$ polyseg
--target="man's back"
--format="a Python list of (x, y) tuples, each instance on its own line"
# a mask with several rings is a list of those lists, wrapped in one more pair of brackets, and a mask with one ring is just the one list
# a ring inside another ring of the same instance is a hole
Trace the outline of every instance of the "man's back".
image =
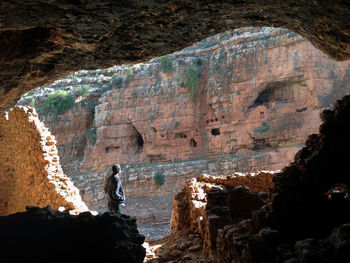
[(118, 175), (113, 175), (113, 174), (108, 177), (104, 188), (107, 195), (108, 201), (118, 204), (124, 203), (125, 199), (125, 195), (121, 184), (121, 181)]

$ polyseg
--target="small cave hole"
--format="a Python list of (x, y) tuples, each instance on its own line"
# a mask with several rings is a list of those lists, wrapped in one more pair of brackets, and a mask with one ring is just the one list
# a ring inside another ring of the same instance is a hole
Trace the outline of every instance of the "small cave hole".
[(260, 112), (260, 118), (264, 118), (264, 112)]
[(218, 118), (215, 118), (215, 121), (218, 121)]
[(197, 142), (192, 138), (191, 137), (190, 143), (191, 147), (195, 147), (193, 148), (197, 147)]
[(110, 147), (106, 147), (105, 149), (106, 153), (110, 153), (117, 152), (120, 147), (118, 146), (114, 146)]
[(137, 144), (140, 150), (140, 148), (143, 148), (144, 142), (144, 141), (141, 134), (139, 132), (137, 135)]
[(218, 128), (214, 128), (211, 130), (211, 134), (215, 136), (217, 136), (221, 134), (220, 131), (220, 129)]
[(187, 138), (187, 135), (183, 133), (177, 133), (179, 134), (175, 134), (175, 138)]

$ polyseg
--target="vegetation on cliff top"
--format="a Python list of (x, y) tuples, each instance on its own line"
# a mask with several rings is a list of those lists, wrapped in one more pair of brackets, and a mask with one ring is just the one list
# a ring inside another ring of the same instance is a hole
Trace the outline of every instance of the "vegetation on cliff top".
[(58, 115), (63, 113), (70, 109), (74, 106), (75, 102), (74, 98), (71, 95), (64, 91), (60, 90), (59, 90), (54, 93), (48, 96), (44, 103), (39, 107), (39, 111), (40, 111), (45, 115), (49, 115), (47, 114), (52, 113)]
[(160, 58), (160, 62), (161, 68), (164, 73), (168, 73), (172, 72), (173, 68), (171, 63), (169, 55), (165, 55)]
[(187, 89), (189, 93), (189, 97), (192, 102), (194, 101), (196, 94), (198, 90), (199, 84), (199, 80), (200, 72), (198, 64), (190, 64), (185, 67), (183, 72), (182, 75), (182, 82), (183, 86)]

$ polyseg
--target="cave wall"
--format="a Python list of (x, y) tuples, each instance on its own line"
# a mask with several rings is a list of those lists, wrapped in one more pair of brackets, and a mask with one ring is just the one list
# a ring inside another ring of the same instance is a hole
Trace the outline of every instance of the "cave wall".
[(51, 205), (56, 210), (60, 207), (78, 212), (86, 211), (88, 208), (82, 200), (79, 194), (79, 190), (74, 186), (71, 180), (63, 172), (59, 163), (59, 158), (55, 143), (55, 139), (39, 119), (34, 109), (25, 107), (16, 107), (0, 116), (0, 214), (3, 215), (11, 214), (20, 211), (25, 211), (26, 205), (43, 206)]
[(82, 68), (90, 69), (103, 68), (118, 64), (127, 64), (145, 61), (153, 57), (171, 53), (207, 37), (230, 29), (248, 26), (264, 26), (285, 27), (307, 38), (317, 47), (334, 59), (343, 60), (350, 58), (349, 15), (349, 4), (345, 1), (338, 1), (330, 3), (321, 0), (315, 1), (284, 1), (279, 0), (264, 2), (255, 0), (222, 2), (214, 1), (194, 1), (190, 2), (185, 0), (160, 2), (155, 0), (139, 1), (77, 1), (73, 2), (52, 0), (48, 2), (39, 0), (21, 1), (6, 0), (0, 2), (0, 41), (0, 69), (1, 97), (0, 112), (9, 109), (25, 93), (39, 86), (45, 85)]

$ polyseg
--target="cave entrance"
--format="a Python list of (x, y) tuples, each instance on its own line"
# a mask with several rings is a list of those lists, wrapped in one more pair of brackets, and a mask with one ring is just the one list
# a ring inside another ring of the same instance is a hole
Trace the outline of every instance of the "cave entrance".
[(144, 142), (144, 141), (141, 134), (137, 131), (137, 137), (136, 135), (137, 141), (137, 145), (139, 150), (143, 148)]
[(297, 83), (298, 89), (304, 87), (300, 81), (295, 79), (288, 79), (286, 80), (278, 81), (274, 81), (267, 83), (263, 90), (260, 93), (253, 103), (251, 104), (249, 108), (253, 108), (261, 105), (265, 105), (269, 108), (269, 104), (273, 102), (280, 103), (290, 103), (295, 101), (299, 96), (295, 94), (296, 92), (294, 87)]
[(211, 130), (211, 134), (215, 136), (217, 136), (221, 134), (220, 131), (220, 129), (218, 128), (214, 128)]
[(190, 146), (194, 148), (197, 147), (197, 143), (192, 137), (190, 141)]

